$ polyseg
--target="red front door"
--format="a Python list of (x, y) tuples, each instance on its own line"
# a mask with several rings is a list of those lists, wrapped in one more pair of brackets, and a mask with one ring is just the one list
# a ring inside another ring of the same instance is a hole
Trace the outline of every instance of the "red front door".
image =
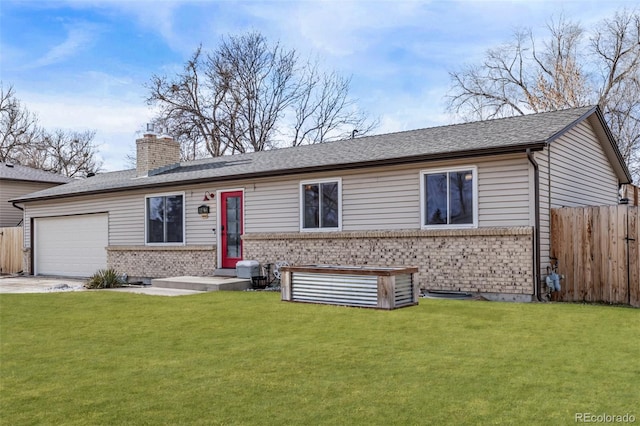
[(224, 192), (220, 194), (221, 212), (221, 222), (220, 226), (221, 244), (221, 264), (222, 268), (235, 268), (238, 261), (242, 260), (242, 243), (241, 236), (243, 232), (243, 191), (235, 191), (233, 192)]

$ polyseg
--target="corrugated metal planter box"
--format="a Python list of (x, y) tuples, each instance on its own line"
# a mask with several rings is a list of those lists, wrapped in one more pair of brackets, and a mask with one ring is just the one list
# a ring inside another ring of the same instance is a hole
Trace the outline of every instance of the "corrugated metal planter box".
[(419, 270), (413, 267), (341, 266), (335, 265), (307, 265), (282, 267), (281, 288), (282, 300), (287, 301), (329, 304), (384, 309), (392, 309), (414, 305), (418, 303), (418, 289), (413, 280), (413, 274)]

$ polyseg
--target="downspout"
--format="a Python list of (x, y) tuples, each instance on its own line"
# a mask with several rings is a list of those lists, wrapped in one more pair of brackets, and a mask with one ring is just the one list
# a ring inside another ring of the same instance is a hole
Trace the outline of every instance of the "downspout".
[[(552, 183), (551, 166), (552, 168), (551, 159), (551, 145), (550, 141), (547, 145), (547, 193), (548, 203), (547, 216), (549, 229), (551, 229), (551, 219), (552, 197)], [(552, 238), (549, 238), (549, 255), (550, 257), (553, 249), (552, 242)]]
[(539, 277), (541, 265), (540, 256), (541, 249), (540, 246), (540, 182), (539, 167), (529, 147), (526, 151), (529, 162), (533, 165), (534, 171), (534, 207), (535, 211), (534, 216), (535, 229), (533, 246), (534, 254), (534, 279), (535, 283), (534, 288), (534, 295), (537, 300), (541, 302), (541, 283)]
[[(24, 208), (18, 206), (16, 202), (12, 202), (13, 207), (20, 210), (24, 212)], [(19, 222), (17, 226), (20, 226), (21, 222), (22, 224), (24, 220), (24, 213), (23, 215), (23, 219)]]
[(631, 306), (631, 268), (630, 245), (631, 241), (636, 241), (630, 237), (629, 226), (629, 221), (630, 209), (627, 208), (626, 221), (626, 236), (625, 241), (626, 239), (627, 265), (627, 304)]

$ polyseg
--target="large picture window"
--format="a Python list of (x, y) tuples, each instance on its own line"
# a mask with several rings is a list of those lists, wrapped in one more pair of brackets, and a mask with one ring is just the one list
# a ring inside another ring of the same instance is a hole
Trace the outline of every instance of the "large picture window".
[(422, 228), (439, 227), (477, 227), (477, 172), (475, 166), (457, 169), (422, 171), (421, 176), (422, 222)]
[(146, 242), (151, 244), (156, 243), (184, 243), (184, 196), (180, 194), (152, 196), (146, 197)]
[(341, 227), (341, 179), (332, 179), (312, 182), (301, 182), (301, 226), (302, 230), (339, 230)]

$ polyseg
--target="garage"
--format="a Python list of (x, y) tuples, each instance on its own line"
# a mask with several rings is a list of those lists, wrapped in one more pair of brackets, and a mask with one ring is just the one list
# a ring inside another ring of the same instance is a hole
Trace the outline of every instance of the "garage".
[(39, 218), (35, 219), (34, 236), (34, 275), (55, 275), (73, 277), (88, 277), (92, 275), (99, 269), (105, 269), (107, 265), (108, 227), (108, 214), (88, 214), (72, 216)]

